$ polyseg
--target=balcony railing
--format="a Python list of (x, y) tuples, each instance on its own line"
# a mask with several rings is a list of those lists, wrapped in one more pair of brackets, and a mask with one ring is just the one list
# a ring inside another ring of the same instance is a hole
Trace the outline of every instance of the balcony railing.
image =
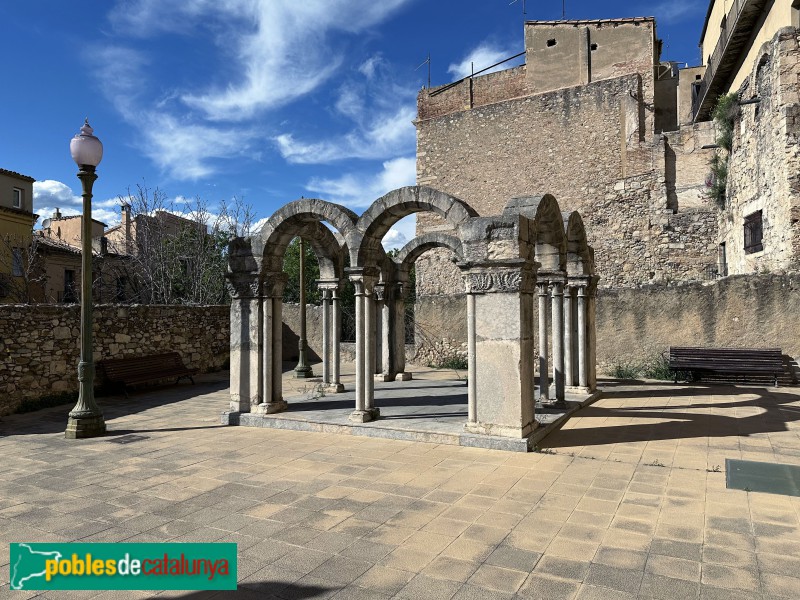
[[(720, 37), (713, 51), (707, 61), (705, 74), (693, 96), (692, 112), (694, 121), (709, 117), (716, 97), (720, 93), (737, 61), (738, 51), (747, 43), (751, 36), (752, 28), (761, 15), (768, 0), (732, 0), (732, 5), (721, 25)], [(715, 26), (709, 22), (708, 27)]]

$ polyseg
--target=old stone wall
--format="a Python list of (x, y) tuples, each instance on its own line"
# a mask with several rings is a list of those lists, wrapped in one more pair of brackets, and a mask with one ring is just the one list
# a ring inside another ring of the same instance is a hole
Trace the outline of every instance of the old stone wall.
[(599, 289), (597, 303), (597, 345), (598, 367), (602, 373), (616, 365), (638, 363), (655, 358), (670, 346), (747, 347), (780, 347), (784, 353), (796, 359), (800, 357), (800, 285), (800, 275), (780, 275), (733, 276), (709, 283), (698, 282), (680, 285), (648, 286), (636, 289)]
[[(700, 150), (696, 140), (707, 138), (706, 128), (690, 128), (643, 143), (629, 133), (636, 129), (640, 106), (631, 98), (639, 92), (640, 78), (630, 75), (493, 104), (418, 121), (418, 183), (432, 186), (465, 200), (482, 215), (500, 214), (509, 198), (543, 192), (553, 193), (564, 211), (578, 210), (583, 217), (603, 286), (633, 286), (655, 282), (706, 278), (707, 265), (716, 262), (716, 221), (705, 196), (708, 150)], [(460, 276), (446, 250), (428, 252), (419, 259), (417, 270), (418, 296), (461, 292)], [(446, 228), (445, 223), (434, 214), (418, 214), (418, 233)]]
[[(21, 401), (77, 391), (77, 366), (79, 359), (80, 307), (76, 305), (7, 305), (0, 308), (0, 415), (12, 412)], [(101, 305), (94, 308), (94, 360), (178, 351), (187, 366), (204, 372), (223, 368), (229, 356), (229, 306), (183, 307), (179, 306)]]
[[(729, 161), (726, 206), (719, 219), (720, 240), (724, 241), (729, 273), (780, 272), (800, 269), (800, 134), (800, 33), (789, 27), (761, 47), (760, 57), (738, 94), (742, 100), (760, 97), (760, 103), (741, 106), (735, 124), (733, 147)], [(763, 251), (747, 253), (744, 247), (744, 223), (746, 216), (762, 211), (763, 227)]]

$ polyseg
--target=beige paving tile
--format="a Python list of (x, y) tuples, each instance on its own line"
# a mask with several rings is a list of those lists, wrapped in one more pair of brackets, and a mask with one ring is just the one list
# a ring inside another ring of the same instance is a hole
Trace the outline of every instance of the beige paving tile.
[(432, 560), (422, 571), (424, 575), (435, 578), (461, 582), (465, 582), (469, 579), (479, 566), (479, 562), (476, 561), (456, 559), (448, 556), (441, 555)]
[(518, 571), (486, 564), (482, 564), (468, 580), (468, 584), (483, 588), (502, 592), (515, 593), (527, 578), (528, 572)]

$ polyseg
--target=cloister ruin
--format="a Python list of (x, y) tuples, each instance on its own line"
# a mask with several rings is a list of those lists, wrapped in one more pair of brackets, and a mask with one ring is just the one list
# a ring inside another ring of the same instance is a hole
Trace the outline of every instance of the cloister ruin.
[[(463, 277), (467, 301), (468, 360), (467, 417), (463, 427), (471, 445), (493, 446), (491, 440), (515, 441), (527, 448), (538, 426), (536, 412), (564, 411), (596, 396), (595, 349), (595, 292), (598, 280), (594, 270), (594, 257), (579, 212), (562, 212), (552, 194), (511, 199), (499, 216), (480, 216), (464, 201), (428, 187), (416, 186), (397, 189), (376, 200), (360, 217), (345, 207), (317, 199), (302, 199), (289, 203), (272, 215), (257, 236), (236, 239), (230, 246), (228, 279), (231, 296), (231, 404), (222, 421), (231, 424), (253, 424), (252, 419), (268, 419), (293, 408), (284, 398), (282, 387), (282, 303), (287, 276), (283, 271), (283, 257), (291, 240), (299, 235), (310, 244), (319, 261), (323, 309), (322, 387), (333, 394), (346, 391), (340, 380), (341, 287), (349, 279), (355, 286), (356, 330), (355, 398), (349, 426), (360, 426), (382, 417), (375, 400), (375, 383), (412, 379), (405, 365), (404, 318), (410, 268), (421, 255), (435, 247), (449, 250)], [(394, 258), (387, 255), (380, 242), (388, 230), (403, 217), (423, 210), (438, 214), (456, 234), (430, 232), (412, 239)]]

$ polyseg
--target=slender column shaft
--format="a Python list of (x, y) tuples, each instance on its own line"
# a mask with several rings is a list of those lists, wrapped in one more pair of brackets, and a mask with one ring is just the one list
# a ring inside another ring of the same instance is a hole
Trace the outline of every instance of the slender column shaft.
[(385, 359), (383, 339), (387, 332), (383, 329), (382, 309), (384, 302), (372, 296), (370, 299), (376, 316), (374, 326), (374, 349), (375, 359), (372, 373), (376, 375), (382, 373), (382, 367)]
[(468, 422), (473, 423), (477, 422), (477, 371), (476, 348), (476, 301), (475, 294), (469, 293), (467, 296), (467, 315), (468, 337)]
[(360, 284), (356, 284), (355, 305), (356, 303), (356, 407), (356, 411), (365, 411), (365, 386), (364, 382), (365, 360), (365, 335), (366, 331), (364, 315), (364, 302), (365, 298), (363, 288)]
[(578, 351), (578, 368), (579, 386), (584, 388), (588, 386), (588, 366), (587, 355), (586, 320), (587, 314), (586, 287), (582, 285), (578, 287), (577, 306)]
[(393, 380), (395, 372), (393, 367), (394, 359), (393, 345), (392, 343), (393, 339), (396, 334), (392, 322), (393, 304), (394, 300), (388, 285), (386, 289), (383, 302), (379, 304), (381, 310), (378, 318), (381, 322), (381, 331), (382, 333), (380, 342), (382, 346), (381, 351), (382, 362), (375, 367), (388, 378)]
[(273, 372), (274, 367), (273, 358), (276, 352), (274, 345), (274, 316), (273, 312), (274, 298), (268, 297), (263, 299), (262, 303), (263, 309), (263, 324), (262, 357), (261, 361), (262, 371), (262, 379), (264, 383), (262, 402), (267, 403), (272, 402), (274, 381)]
[(586, 326), (587, 330), (586, 334), (587, 344), (587, 384), (591, 391), (596, 390), (596, 281), (588, 288), (587, 299), (587, 311)]
[(323, 307), (322, 314), (323, 354), (322, 358), (323, 362), (323, 372), (322, 379), (325, 384), (330, 383), (331, 344), (330, 325), (330, 291), (325, 288), (322, 292), (322, 299)]
[(539, 380), (540, 402), (549, 399), (548, 346), (548, 286), (547, 282), (537, 283), (538, 291), (538, 328), (539, 372), (540, 382)]
[(340, 383), (340, 348), (341, 322), (340, 301), (338, 295), (338, 290), (334, 289), (332, 292), (332, 333), (331, 337), (332, 341), (332, 352), (331, 373), (332, 383), (336, 384)]
[(560, 282), (556, 282), (551, 286), (552, 292), (552, 327), (553, 349), (553, 377), (556, 401), (564, 401), (564, 360), (563, 337), (563, 286)]
[(273, 318), (272, 323), (273, 327), (272, 354), (272, 362), (273, 366), (272, 373), (272, 393), (271, 402), (282, 402), (282, 351), (283, 347), (282, 308), (283, 301), (282, 298), (273, 298)]
[(365, 405), (366, 409), (370, 409), (374, 408), (374, 377), (376, 361), (375, 310), (376, 302), (372, 294), (364, 295), (364, 313), (365, 339), (364, 358), (365, 362), (364, 367), (365, 372), (364, 381), (364, 388)]
[(571, 291), (571, 287), (567, 286), (564, 291), (563, 303), (564, 319), (564, 377), (565, 385), (571, 387), (575, 385), (574, 378), (573, 336), (573, 297)]
[(298, 344), (298, 363), (295, 369), (295, 377), (300, 378), (308, 378), (313, 377), (313, 371), (307, 360), (307, 329), (306, 310), (307, 312), (306, 297), (305, 262), (305, 247), (303, 238), (299, 237), (299, 248), (300, 260), (299, 265), (300, 301), (300, 332)]

